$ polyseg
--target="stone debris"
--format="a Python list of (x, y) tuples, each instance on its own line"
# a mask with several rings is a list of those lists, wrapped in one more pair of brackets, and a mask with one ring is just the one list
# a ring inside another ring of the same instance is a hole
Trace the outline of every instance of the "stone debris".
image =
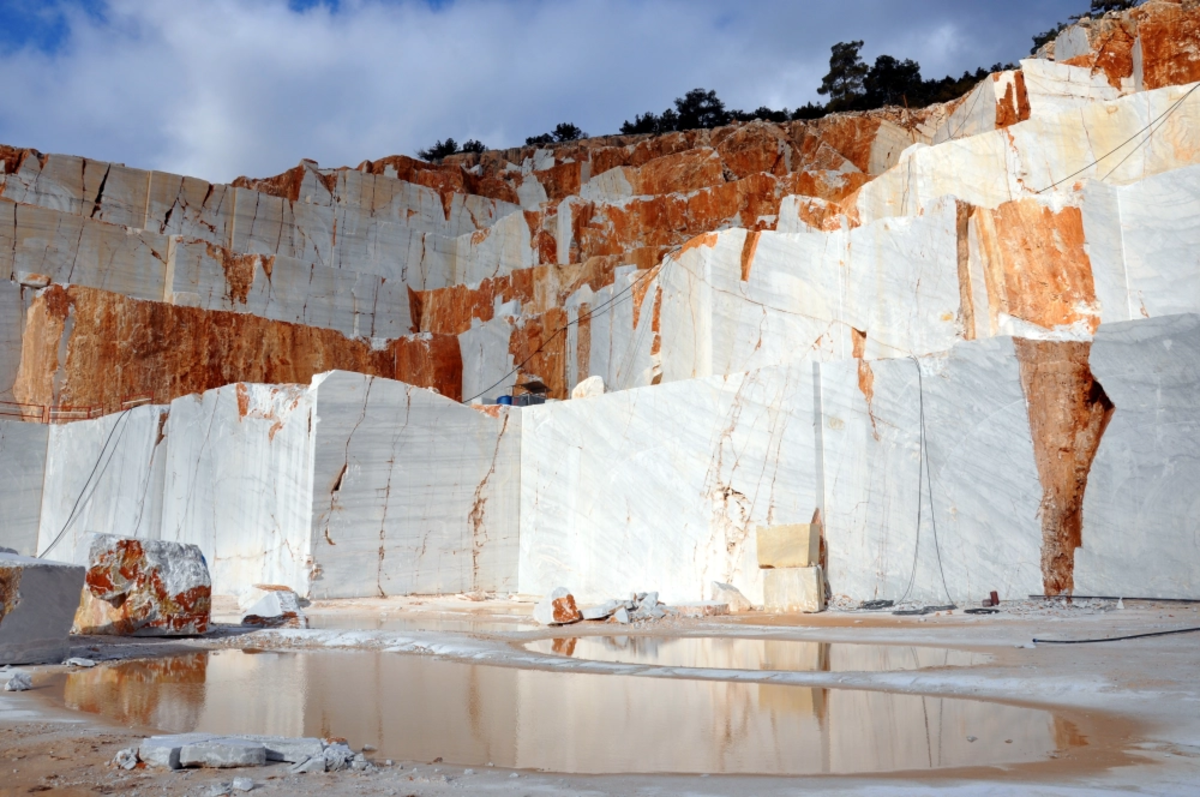
[(615, 600), (611, 600), (595, 606), (584, 607), (581, 611), (582, 619), (586, 621), (599, 621), (606, 620), (612, 616), (616, 611), (624, 606), (624, 602)]
[(129, 770), (136, 768), (138, 761), (138, 757), (135, 751), (127, 748), (118, 751), (113, 760), (113, 765), (122, 769)]
[(325, 746), (323, 753), (324, 767), (325, 771), (338, 771), (350, 768), (355, 759), (355, 753), (345, 742), (334, 742)]
[[(344, 770), (367, 771), (375, 766), (361, 753), (356, 753), (341, 739), (322, 740), (317, 738), (252, 735), (233, 736), (204, 733), (186, 733), (148, 737), (137, 749), (134, 759), (148, 766), (174, 770), (195, 767), (226, 768), (264, 765), (275, 762), (289, 763), (288, 772), (295, 774)], [(233, 785), (234, 790), (249, 791), (254, 787), (250, 779), (241, 779), (243, 784), (251, 784), (246, 789)]]
[(647, 593), (638, 593), (632, 597), (633, 606), (629, 607), (628, 602), (626, 608), (632, 608), (631, 620), (635, 622), (650, 620), (659, 620), (666, 616), (666, 612), (659, 600), (657, 591)]
[(29, 673), (21, 670), (11, 670), (4, 687), (4, 691), (25, 691), (32, 688), (32, 681)]
[(247, 792), (251, 791), (255, 788), (255, 784), (251, 779), (243, 777), (234, 778), (230, 785), (234, 791), (238, 791)]
[(625, 606), (622, 606), (616, 610), (611, 617), (610, 620), (618, 624), (629, 624), (631, 620), (628, 610)]
[(605, 385), (603, 377), (597, 375), (593, 375), (581, 381), (572, 389), (571, 396), (572, 400), (590, 398), (599, 396), (605, 394)]
[(69, 652), (68, 635), (84, 578), (84, 568), (71, 564), (4, 553), (0, 555), (0, 664), (16, 664), (61, 661)]
[(558, 587), (545, 598), (536, 604), (533, 611), (533, 619), (543, 625), (559, 625), (575, 623), (583, 618), (576, 605), (574, 597), (566, 587)]
[(97, 663), (91, 659), (80, 657), (67, 658), (63, 663), (64, 666), (71, 666), (85, 668), (93, 668)]
[(203, 767), (224, 768), (265, 765), (267, 761), (266, 749), (263, 744), (239, 737), (212, 737), (206, 740), (183, 744), (179, 754), (179, 763), (181, 767)]
[(710, 595), (712, 600), (728, 604), (730, 613), (739, 613), (753, 611), (755, 607), (737, 588), (730, 584), (714, 581), (710, 584)]
[(692, 617), (707, 617), (728, 615), (731, 611), (728, 603), (717, 601), (702, 601), (700, 602), (693, 602), (673, 604), (668, 608), (668, 612), (679, 616)]
[(159, 540), (141, 540), (96, 533), (90, 538), (87, 573), (72, 632), (79, 634), (109, 634), (143, 636), (170, 636), (203, 634), (207, 631), (211, 609), (211, 582), (207, 565), (198, 546)]
[(258, 584), (245, 589), (238, 597), (238, 602), (242, 625), (270, 627), (308, 628), (308, 620), (302, 609), (299, 596), (289, 587), (277, 585)]

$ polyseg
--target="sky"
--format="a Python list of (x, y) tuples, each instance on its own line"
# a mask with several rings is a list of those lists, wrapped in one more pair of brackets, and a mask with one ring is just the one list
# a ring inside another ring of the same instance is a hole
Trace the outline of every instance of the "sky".
[(493, 149), (514, 146), (567, 120), (594, 135), (618, 132), (621, 122), (645, 111), (660, 112), (691, 88), (714, 89), (729, 108), (792, 107), (823, 99), (815, 91), (828, 67), (829, 49), (835, 42), (862, 39), (866, 61), (884, 53), (918, 61), (927, 79), (1027, 57), (1033, 35), (1087, 6), (1086, 0), (442, 0), (0, 0), (0, 143), (197, 176), (213, 181), (274, 175), (309, 157), (330, 168), (395, 154), (411, 154), (441, 138), (478, 139)]

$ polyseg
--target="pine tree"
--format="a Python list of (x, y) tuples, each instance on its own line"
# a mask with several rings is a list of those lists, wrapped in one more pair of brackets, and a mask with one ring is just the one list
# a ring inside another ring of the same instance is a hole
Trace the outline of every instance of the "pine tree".
[(859, 54), (864, 42), (860, 40), (850, 42), (841, 42), (831, 46), (830, 71), (823, 79), (817, 93), (830, 96), (829, 108), (835, 109), (847, 106), (864, 93), (864, 80), (869, 70)]

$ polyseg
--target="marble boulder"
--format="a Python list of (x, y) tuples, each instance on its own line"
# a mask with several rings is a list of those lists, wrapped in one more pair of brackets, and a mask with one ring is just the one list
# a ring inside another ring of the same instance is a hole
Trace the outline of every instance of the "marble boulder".
[(211, 611), (211, 582), (207, 564), (198, 546), (159, 540), (138, 540), (97, 533), (91, 537), (85, 584), (75, 617), (73, 633), (149, 636), (169, 636), (203, 634), (207, 630)]

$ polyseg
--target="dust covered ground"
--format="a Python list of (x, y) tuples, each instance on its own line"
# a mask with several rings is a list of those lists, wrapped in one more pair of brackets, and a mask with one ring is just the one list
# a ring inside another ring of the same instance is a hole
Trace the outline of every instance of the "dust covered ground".
[[(1159, 794), (1195, 794), (1200, 780), (1200, 632), (1092, 644), (1031, 644), (1031, 639), (1088, 639), (1200, 627), (1197, 605), (1129, 602), (1119, 611), (1109, 602), (1025, 602), (1005, 604), (999, 615), (970, 616), (957, 612), (901, 618), (886, 612), (833, 611), (811, 616), (753, 614), (708, 618), (680, 618), (616, 629), (611, 624), (582, 624), (552, 631), (531, 624), (529, 602), (410, 598), (321, 602), (309, 608), (313, 629), (253, 631), (222, 625), (204, 639), (77, 638), (73, 654), (99, 660), (98, 667), (208, 650), (363, 650), (386, 656), (415, 656), (492, 667), (666, 679), (776, 684), (966, 698), (1052, 710), (1070, 730), (1070, 739), (1047, 758), (1029, 763), (856, 776), (795, 777), (698, 773), (581, 775), (393, 759), (367, 751), (375, 766), (368, 771), (293, 775), (284, 764), (237, 770), (120, 770), (109, 764), (120, 749), (134, 746), (157, 728), (117, 723), (112, 716), (138, 717), (137, 709), (106, 715), (71, 709), (61, 695), (67, 666), (21, 667), (34, 675), (34, 690), (0, 695), (0, 795), (37, 794), (205, 795), (236, 777), (251, 777), (256, 795), (427, 795), (460, 794), (688, 795), (793, 794), (803, 789), (833, 794), (1004, 794), (1018, 792), (1065, 795), (1117, 790)], [(865, 672), (771, 672), (588, 661), (534, 652), (523, 647), (533, 640), (614, 633), (659, 638), (699, 636), (937, 646), (985, 653), (987, 662), (975, 666)], [(370, 741), (345, 734), (356, 751)]]

